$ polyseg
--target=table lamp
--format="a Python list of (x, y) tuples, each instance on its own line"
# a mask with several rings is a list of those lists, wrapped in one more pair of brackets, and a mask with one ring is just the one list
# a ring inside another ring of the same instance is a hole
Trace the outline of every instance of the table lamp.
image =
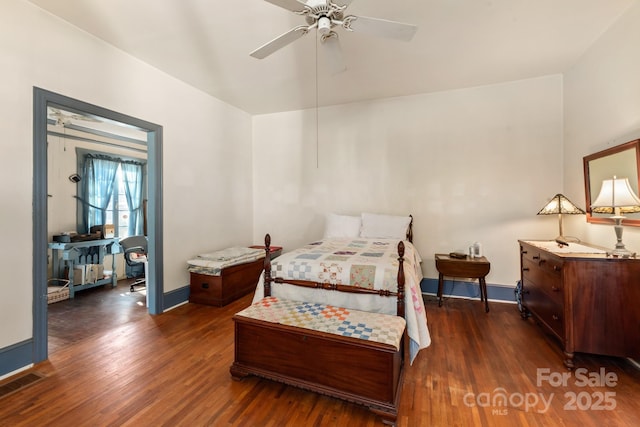
[[(559, 235), (556, 239), (556, 241), (568, 242), (569, 240), (563, 234), (563, 229), (562, 214), (586, 214), (583, 210), (573, 204), (568, 198), (563, 195), (558, 193), (539, 211), (537, 215), (548, 215), (557, 214), (559, 221)], [(573, 238), (572, 241), (578, 241), (578, 239)]]
[(622, 213), (635, 213), (640, 212), (640, 200), (631, 187), (628, 178), (618, 178), (614, 175), (613, 179), (604, 179), (600, 192), (598, 196), (591, 206), (592, 212), (599, 213), (613, 213), (612, 219), (615, 221), (614, 229), (617, 237), (617, 242), (614, 250), (609, 255), (627, 258), (636, 255), (626, 249), (622, 241), (622, 231), (623, 233), (622, 220), (625, 218)]

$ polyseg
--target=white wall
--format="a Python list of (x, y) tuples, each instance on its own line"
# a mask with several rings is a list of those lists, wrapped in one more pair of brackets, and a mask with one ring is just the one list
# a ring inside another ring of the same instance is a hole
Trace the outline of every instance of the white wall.
[(164, 236), (164, 292), (189, 284), (186, 261), (196, 253), (236, 244), (252, 243), (251, 119), (248, 114), (221, 102), (151, 67), (21, 0), (3, 0), (0, 4), (0, 134), (0, 148), (3, 154), (0, 182), (1, 213), (0, 232), (5, 243), (0, 258), (0, 349), (32, 337), (32, 263), (33, 171), (32, 130), (33, 86), (39, 87), (164, 126)]
[[(582, 157), (640, 137), (640, 43), (640, 3), (632, 8), (590, 48), (576, 64), (564, 76), (564, 113), (565, 117), (564, 146), (565, 153), (564, 174), (567, 191), (584, 196), (584, 187)], [(579, 222), (581, 238), (585, 241), (611, 248), (615, 247), (616, 239), (612, 225), (587, 224), (584, 219)], [(633, 251), (640, 251), (640, 227), (624, 227), (623, 240), (627, 248)]]
[(414, 241), (423, 258), (423, 270), (426, 277), (437, 277), (433, 254), (466, 248), (474, 241), (480, 241), (493, 266), (487, 282), (514, 286), (519, 277), (518, 238), (554, 238), (557, 234), (557, 217), (537, 217), (536, 213), (552, 196), (562, 190), (562, 78), (558, 75), (496, 85), (323, 108), (319, 112), (319, 139), (316, 146), (315, 109), (257, 116), (253, 117), (254, 193), (254, 240), (261, 240), (266, 232), (270, 232), (274, 244), (290, 249), (322, 236), (325, 213), (358, 214), (363, 211), (414, 216)]

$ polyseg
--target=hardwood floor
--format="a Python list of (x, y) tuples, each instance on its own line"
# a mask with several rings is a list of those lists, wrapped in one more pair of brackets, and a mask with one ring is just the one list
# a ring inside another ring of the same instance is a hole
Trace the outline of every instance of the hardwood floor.
[[(250, 295), (221, 308), (192, 304), (187, 304), (160, 315), (150, 317), (139, 303), (140, 295), (125, 295), (129, 287), (82, 291), (75, 302), (61, 302), (50, 306), (51, 358), (30, 370), (44, 374), (45, 378), (0, 399), (0, 426), (380, 426), (380, 420), (363, 407), (253, 377), (238, 383), (230, 379), (229, 370), (233, 357), (233, 314), (250, 303)], [(577, 354), (577, 366), (593, 377), (603, 372), (609, 381), (608, 387), (593, 383), (584, 385), (579, 371), (569, 372), (563, 368), (560, 348), (532, 320), (522, 321), (515, 305), (491, 303), (491, 312), (486, 314), (480, 301), (448, 299), (439, 308), (435, 298), (426, 297), (432, 345), (421, 352), (412, 366), (406, 366), (398, 426), (640, 426), (640, 371), (624, 359)], [(79, 327), (66, 334), (57, 329), (56, 322), (72, 322)], [(64, 304), (87, 304), (79, 310), (65, 310)], [(570, 375), (565, 384), (553, 382), (563, 375)], [(506, 397), (506, 404), (500, 406), (500, 392)]]
[(117, 288), (100, 287), (92, 288), (76, 293), (74, 298), (48, 305), (48, 324), (49, 354), (53, 353), (66, 346), (97, 334), (102, 334), (121, 325), (139, 320), (147, 315), (146, 305), (146, 288), (136, 285), (136, 292), (130, 292), (130, 285), (136, 279), (124, 279), (119, 281)]

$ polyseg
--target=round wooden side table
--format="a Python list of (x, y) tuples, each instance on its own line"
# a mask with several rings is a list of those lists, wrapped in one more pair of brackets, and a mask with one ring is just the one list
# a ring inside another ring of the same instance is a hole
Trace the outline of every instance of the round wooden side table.
[(490, 263), (485, 256), (472, 258), (467, 256), (466, 258), (455, 258), (451, 257), (447, 254), (435, 254), (436, 267), (439, 273), (438, 292), (439, 306), (442, 306), (442, 299), (444, 276), (450, 277), (478, 279), (480, 288), (480, 299), (485, 302), (485, 311), (489, 312), (486, 283), (485, 278), (490, 270)]

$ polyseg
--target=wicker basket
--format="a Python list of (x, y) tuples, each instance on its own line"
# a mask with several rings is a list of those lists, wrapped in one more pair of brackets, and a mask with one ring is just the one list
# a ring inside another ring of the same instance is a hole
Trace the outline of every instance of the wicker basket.
[(69, 299), (69, 281), (62, 279), (49, 279), (48, 283), (47, 292), (47, 303), (49, 304)]

